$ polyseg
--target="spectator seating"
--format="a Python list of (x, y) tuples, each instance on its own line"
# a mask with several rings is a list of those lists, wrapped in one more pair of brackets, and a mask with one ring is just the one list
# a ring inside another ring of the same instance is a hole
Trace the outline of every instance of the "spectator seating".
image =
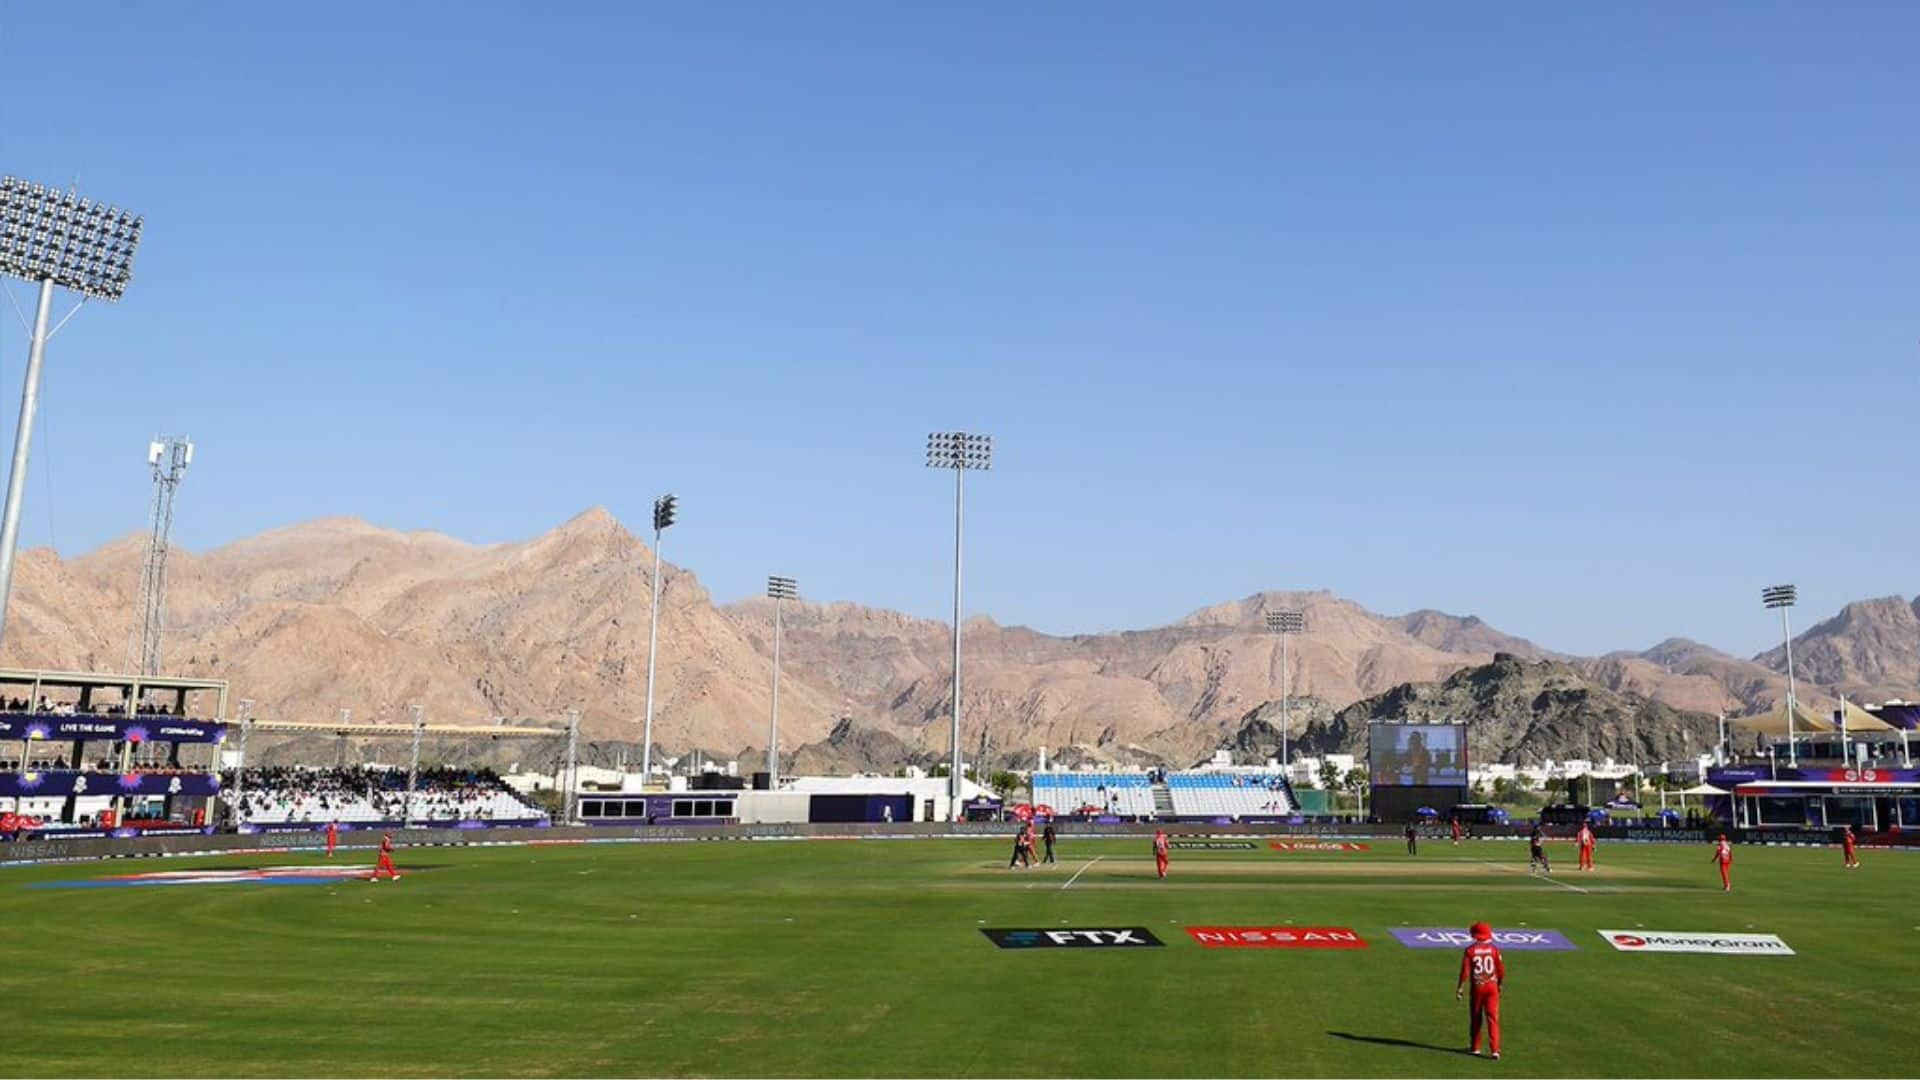
[(489, 770), (431, 769), (418, 773), (411, 814), (407, 814), (406, 771), (395, 769), (341, 768), (270, 768), (246, 770), (243, 791), (236, 796), (231, 773), (224, 774), (221, 799), (238, 821), (259, 825), (338, 821), (345, 824), (382, 822), (537, 821), (547, 817), (546, 813), (522, 801)]
[(1287, 815), (1297, 811), (1298, 804), (1284, 778), (1277, 772), (1195, 772), (1167, 774), (1167, 783), (1176, 813), (1183, 816), (1224, 816), (1229, 817)]
[(1059, 814), (1110, 813), (1122, 816), (1147, 817), (1155, 811), (1151, 784), (1146, 774), (1138, 772), (1057, 772), (1032, 774), (1033, 803), (1049, 805)]

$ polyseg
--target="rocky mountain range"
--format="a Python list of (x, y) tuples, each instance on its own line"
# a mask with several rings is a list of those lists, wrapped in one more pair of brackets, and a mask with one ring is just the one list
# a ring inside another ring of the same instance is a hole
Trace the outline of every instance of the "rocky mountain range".
[[(524, 543), (471, 545), (440, 534), (387, 530), (349, 519), (326, 519), (267, 533), (205, 553), (171, 553), (166, 670), (229, 679), (261, 716), (322, 720), (351, 708), (355, 722), (398, 723), (415, 701), (436, 721), (475, 721), (498, 716), (553, 724), (577, 706), (589, 737), (633, 743), (640, 738), (652, 566), (650, 549), (601, 509)], [(1514, 728), (1489, 727), (1489, 739), (1518, 753), (1581, 751), (1574, 729), (1614, 723), (1627, 701), (1700, 716), (1763, 709), (1785, 692), (1773, 653), (1745, 661), (1685, 640), (1596, 658), (1564, 657), (1470, 617), (1431, 611), (1385, 616), (1326, 592), (1269, 593), (1205, 607), (1166, 627), (1062, 637), (976, 618), (965, 627), (964, 744), (1002, 764), (1030, 763), (1044, 745), (1061, 761), (1164, 761), (1184, 764), (1280, 721), (1280, 641), (1264, 630), (1267, 612), (1284, 608), (1304, 610), (1311, 632), (1290, 639), (1287, 658), (1293, 732), (1341, 746), (1364, 716), (1498, 707)], [(782, 741), (793, 764), (844, 769), (936, 760), (947, 745), (951, 640), (948, 625), (858, 604), (790, 602), (783, 613)], [(664, 566), (654, 738), (667, 753), (700, 749), (757, 763), (766, 745), (772, 609), (765, 598), (718, 606), (690, 572)], [(42, 549), (22, 554), (3, 657), (7, 666), (123, 670), (143, 550), (135, 537), (68, 561)], [(1920, 684), (1920, 614), (1903, 599), (1856, 603), (1802, 635), (1795, 652), (1803, 699), (1817, 700), (1823, 688), (1891, 696)], [(1586, 691), (1588, 702), (1550, 723), (1523, 724), (1509, 702), (1477, 702), (1452, 681), (1462, 672), (1491, 665), (1496, 653), (1550, 666), (1554, 692)], [(1623, 729), (1601, 734), (1602, 743), (1649, 752), (1693, 736), (1642, 736)], [(1650, 726), (1679, 733), (1698, 721), (1645, 713)]]
[(1469, 753), (1473, 759), (1528, 764), (1569, 757), (1630, 762), (1678, 760), (1711, 748), (1718, 738), (1718, 720), (1713, 714), (1676, 709), (1664, 703), (1616, 692), (1595, 684), (1576, 666), (1556, 660), (1528, 660), (1502, 652), (1489, 664), (1461, 669), (1440, 682), (1407, 684), (1339, 711), (1329, 719), (1310, 722), (1298, 741), (1304, 752), (1364, 753), (1368, 723), (1440, 723), (1471, 717)]

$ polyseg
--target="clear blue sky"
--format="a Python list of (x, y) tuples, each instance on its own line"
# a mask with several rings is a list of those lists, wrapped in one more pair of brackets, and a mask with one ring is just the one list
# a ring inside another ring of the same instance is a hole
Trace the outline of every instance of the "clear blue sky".
[[(80, 188), (149, 216), (134, 283), (123, 304), (90, 306), (53, 345), (24, 535), (72, 555), (144, 526), (148, 436), (189, 432), (201, 453), (180, 498), (178, 539), (198, 550), (294, 521), (339, 513), (486, 542), (529, 537), (596, 503), (638, 527), (661, 490), (684, 499), (666, 551), (726, 600), (757, 592), (768, 571), (798, 576), (805, 594), (941, 615), (948, 603), (952, 486), (920, 465), (927, 430), (968, 427), (998, 436), (997, 468), (969, 485), (969, 610), (1058, 632), (1150, 625), (1263, 588), (1329, 588), (1387, 613), (1438, 606), (1569, 651), (1599, 652), (1686, 634), (1744, 654), (1776, 639), (1758, 588), (1797, 580), (1806, 623), (1850, 599), (1920, 589), (1914, 436), (1920, 298), (1920, 5), (1610, 4), (1588, 10), (1417, 5), (1026, 5), (12, 4), (0, 8), (5, 171)], [(0, 409), (9, 441), (25, 336), (0, 305)]]

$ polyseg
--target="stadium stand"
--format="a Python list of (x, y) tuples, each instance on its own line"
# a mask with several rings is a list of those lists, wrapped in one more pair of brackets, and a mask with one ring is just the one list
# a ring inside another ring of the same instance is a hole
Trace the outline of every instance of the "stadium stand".
[(1298, 810), (1298, 803), (1285, 779), (1278, 772), (1198, 772), (1167, 774), (1166, 781), (1176, 814), (1183, 816), (1219, 816), (1232, 817), (1292, 814)]
[(402, 821), (538, 821), (548, 815), (523, 801), (490, 770), (422, 769), (417, 776), (412, 815), (406, 814), (406, 771), (401, 769), (277, 767), (246, 770), (243, 793), (235, 798), (232, 773), (224, 774), (221, 799), (239, 821), (258, 825), (337, 821), (347, 824)]
[(1052, 806), (1058, 813), (1068, 815), (1109, 813), (1121, 816), (1145, 817), (1154, 814), (1153, 790), (1146, 773), (1053, 773), (1034, 773), (1031, 781), (1034, 803)]

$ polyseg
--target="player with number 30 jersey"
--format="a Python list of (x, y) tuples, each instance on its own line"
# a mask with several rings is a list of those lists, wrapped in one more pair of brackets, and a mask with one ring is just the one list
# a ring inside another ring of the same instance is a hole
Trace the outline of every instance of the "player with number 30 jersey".
[(1498, 1060), (1501, 1055), (1499, 1016), (1500, 989), (1504, 981), (1504, 965), (1499, 948), (1492, 941), (1492, 930), (1485, 922), (1474, 923), (1470, 930), (1473, 941), (1464, 951), (1456, 991), (1456, 1000), (1470, 991), (1470, 1040), (1468, 1052), (1477, 1055), (1479, 1051), (1482, 1027), (1486, 1028), (1491, 1057)]

